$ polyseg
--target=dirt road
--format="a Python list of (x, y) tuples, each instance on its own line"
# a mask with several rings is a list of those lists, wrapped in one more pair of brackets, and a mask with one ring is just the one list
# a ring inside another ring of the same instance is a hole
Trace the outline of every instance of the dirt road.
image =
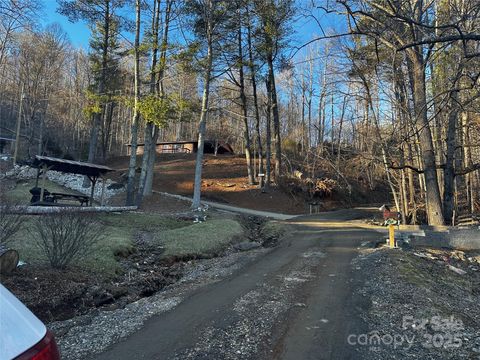
[(322, 228), (314, 217), (302, 218), (312, 224), (293, 225), (295, 231), (276, 248), (228, 278), (197, 290), (175, 308), (149, 320), (141, 330), (106, 351), (95, 359), (283, 359), (362, 359), (362, 351), (347, 343), (348, 334), (364, 332), (365, 326), (358, 315), (369, 305), (366, 301), (353, 296), (354, 290), (361, 285), (366, 275), (361, 273), (350, 263), (358, 252), (358, 247), (368, 241), (377, 239), (381, 236), (378, 232), (351, 227), (341, 228)]

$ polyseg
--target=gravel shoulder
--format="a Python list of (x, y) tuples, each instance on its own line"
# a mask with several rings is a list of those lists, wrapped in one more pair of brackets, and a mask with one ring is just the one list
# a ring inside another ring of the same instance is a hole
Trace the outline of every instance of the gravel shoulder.
[(350, 341), (362, 344), (360, 348), (362, 355), (370, 359), (480, 359), (480, 294), (479, 290), (480, 278), (480, 257), (476, 254), (470, 254), (457, 251), (437, 250), (391, 250), (377, 249), (365, 251), (353, 261), (353, 266), (360, 272), (370, 274), (362, 287), (357, 290), (355, 296), (364, 299), (369, 306), (361, 315), (368, 328), (366, 332), (354, 334)]
[(56, 335), (62, 356), (65, 360), (89, 359), (121, 340), (139, 330), (149, 318), (175, 308), (194, 292), (207, 285), (215, 283), (223, 279), (271, 249), (260, 248), (246, 252), (234, 252), (222, 257), (189, 261), (184, 266), (182, 278), (176, 283), (149, 297), (145, 297), (120, 309), (110, 310), (100, 309), (91, 313), (64, 321), (50, 323), (49, 327)]

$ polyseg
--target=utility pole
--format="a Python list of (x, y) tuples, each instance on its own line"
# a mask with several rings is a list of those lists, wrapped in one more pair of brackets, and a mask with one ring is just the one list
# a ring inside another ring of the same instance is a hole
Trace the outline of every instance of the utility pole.
[(20, 97), (20, 101), (18, 115), (16, 130), (16, 137), (14, 151), (13, 163), (15, 166), (17, 159), (18, 153), (18, 149), (20, 134), (21, 125), (22, 111), (22, 107), (24, 95), (24, 84), (22, 84)]

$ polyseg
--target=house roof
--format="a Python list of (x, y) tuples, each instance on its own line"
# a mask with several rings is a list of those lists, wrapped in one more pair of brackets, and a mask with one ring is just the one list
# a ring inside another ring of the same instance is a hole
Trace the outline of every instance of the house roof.
[(50, 171), (51, 170), (63, 172), (90, 176), (97, 177), (108, 172), (115, 171), (107, 166), (90, 163), (75, 161), (45, 156), (36, 155), (33, 163), (33, 167), (40, 168), (46, 165)]

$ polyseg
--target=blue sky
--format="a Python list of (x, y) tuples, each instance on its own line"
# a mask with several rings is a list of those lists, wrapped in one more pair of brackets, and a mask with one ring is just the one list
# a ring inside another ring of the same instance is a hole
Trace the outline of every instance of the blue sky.
[(72, 43), (76, 47), (83, 47), (84, 49), (88, 49), (88, 43), (90, 32), (86, 24), (82, 22), (72, 23), (65, 17), (61, 15), (56, 12), (57, 4), (56, 0), (43, 0), (44, 8), (44, 17), (41, 22), (45, 25), (53, 23), (59, 23), (62, 27), (67, 33)]
[[(57, 6), (57, 2), (54, 0), (43, 0), (44, 8), (44, 16), (41, 20), (42, 25), (47, 25), (55, 22), (60, 24), (69, 36), (73, 46), (88, 49), (88, 43), (90, 35), (90, 32), (86, 23), (80, 21), (72, 24), (67, 18), (61, 15), (56, 12)], [(318, 36), (321, 32), (317, 24), (311, 19), (305, 17), (299, 16), (294, 25), (296, 32), (292, 39), (292, 43), (297, 46), (309, 40), (314, 36)], [(331, 15), (325, 16), (320, 18), (322, 25), (326, 31), (333, 28), (338, 28), (339, 21), (338, 17)], [(307, 3), (307, 0), (300, 0), (299, 3)]]

